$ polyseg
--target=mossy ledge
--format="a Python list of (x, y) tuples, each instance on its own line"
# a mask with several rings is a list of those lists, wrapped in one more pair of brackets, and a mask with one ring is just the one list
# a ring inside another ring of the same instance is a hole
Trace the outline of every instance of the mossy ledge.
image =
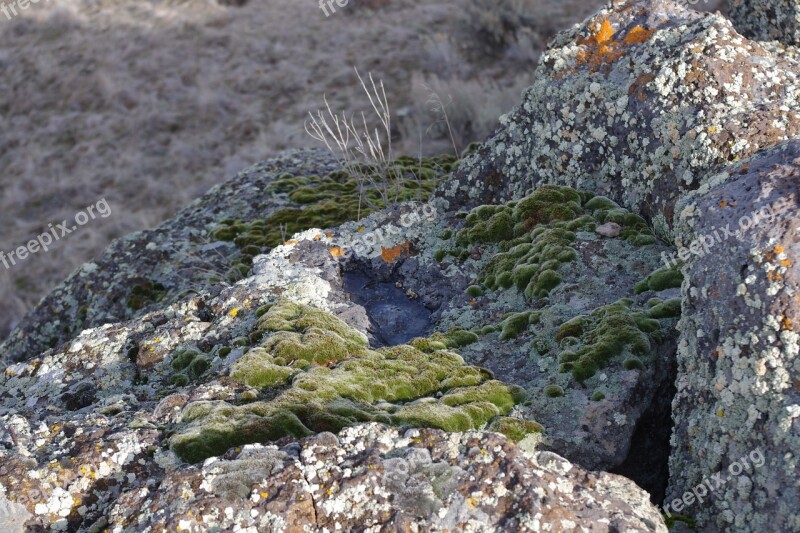
[[(286, 205), (265, 218), (248, 222), (235, 219), (224, 220), (212, 230), (211, 235), (215, 240), (231, 241), (236, 245), (239, 253), (226, 276), (229, 281), (235, 281), (248, 274), (254, 256), (263, 253), (280, 244), (291, 235), (312, 228), (331, 228), (387, 207), (387, 202), (426, 201), (438, 183), (454, 168), (458, 161), (453, 156), (444, 155), (431, 158), (417, 159), (406, 157), (397, 158), (386, 170), (363, 165), (352, 166), (347, 170), (334, 172), (326, 176), (296, 176), (289, 174), (281, 175), (269, 185), (268, 191), (277, 196), (285, 197)], [(365, 178), (359, 182), (358, 175)]]
[[(454, 247), (440, 249), (435, 256), (440, 262), (449, 254), (463, 261), (469, 256), (468, 247), (475, 245), (498, 245), (499, 251), (487, 265), (480, 281), (487, 289), (500, 290), (514, 287), (529, 299), (546, 296), (563, 281), (558, 269), (564, 264), (574, 261), (577, 257), (575, 245), (577, 231), (593, 232), (598, 225), (613, 221), (621, 226), (620, 238), (639, 246), (654, 244), (656, 240), (646, 223), (640, 216), (620, 207), (610, 199), (568, 187), (544, 185), (523, 199), (496, 206), (490, 205), (479, 206), (466, 215), (464, 228), (454, 237)], [(482, 287), (472, 286), (470, 294), (479, 295)]]
[(474, 341), (469, 332), (453, 331), (431, 340), (416, 339), (410, 344), (371, 350), (363, 335), (331, 315), (299, 304), (280, 301), (259, 318), (258, 328), (265, 333), (260, 345), (247, 353), (232, 367), (231, 378), (258, 389), (277, 386), (284, 388), (274, 399), (237, 405), (222, 401), (200, 401), (189, 404), (184, 410), (180, 427), (170, 441), (171, 449), (185, 461), (195, 463), (239, 445), (275, 440), (288, 435), (300, 437), (323, 431), (336, 431), (362, 422), (375, 421), (390, 424), (458, 431), (481, 428), (525, 399), (522, 388), (494, 380), (488, 371), (466, 364), (458, 354), (440, 348)]

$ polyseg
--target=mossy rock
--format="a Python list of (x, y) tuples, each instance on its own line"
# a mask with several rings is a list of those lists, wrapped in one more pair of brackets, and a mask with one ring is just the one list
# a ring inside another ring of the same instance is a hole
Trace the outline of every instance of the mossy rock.
[(528, 435), (535, 433), (543, 433), (543, 427), (536, 422), (509, 417), (498, 417), (489, 424), (488, 430), (500, 433), (504, 435), (511, 440), (517, 442), (522, 440)]
[(662, 332), (660, 323), (650, 316), (649, 312), (641, 310), (631, 309), (632, 300), (624, 299), (609, 305), (598, 308), (590, 314), (576, 317), (561, 325), (555, 337), (557, 341), (574, 337), (578, 342), (573, 342), (569, 350), (564, 350), (559, 358), (561, 371), (569, 371), (577, 382), (583, 382), (591, 378), (601, 369), (607, 366), (613, 358), (623, 357), (623, 368), (635, 363), (627, 363), (628, 360), (634, 360), (643, 366), (642, 358), (650, 356), (651, 342), (660, 340)]
[(645, 279), (640, 282), (635, 286), (634, 291), (637, 295), (649, 290), (656, 291), (656, 292), (671, 288), (680, 288), (682, 284), (684, 277), (682, 273), (678, 267), (663, 267), (651, 274)]
[(657, 304), (650, 308), (649, 312), (649, 316), (654, 319), (661, 319), (679, 317), (681, 314), (681, 298), (675, 298)]
[(132, 287), (126, 302), (127, 307), (134, 310), (140, 310), (152, 304), (160, 302), (167, 295), (167, 290), (165, 286), (159, 282), (155, 282), (148, 280), (136, 284)]
[(426, 343), (416, 339), (410, 344), (372, 350), (363, 335), (329, 314), (291, 302), (279, 302), (262, 315), (256, 326), (266, 332), (260, 346), (251, 350), (233, 366), (231, 378), (256, 388), (281, 386), (284, 390), (273, 399), (235, 406), (223, 401), (190, 403), (184, 410), (182, 424), (169, 441), (174, 452), (188, 462), (198, 462), (238, 445), (275, 440), (288, 435), (299, 437), (322, 431), (337, 431), (345, 427), (368, 421), (460, 431), (480, 428), (524, 400), (526, 395), (521, 388), (494, 380), (487, 370), (465, 364), (460, 356), (446, 349), (448, 345), (463, 345), (478, 338), (474, 332), (455, 330), (437, 335)]
[(499, 325), (501, 331), (500, 340), (504, 340), (515, 339), (528, 330), (529, 325), (538, 323), (542, 313), (529, 311), (512, 314), (504, 319)]

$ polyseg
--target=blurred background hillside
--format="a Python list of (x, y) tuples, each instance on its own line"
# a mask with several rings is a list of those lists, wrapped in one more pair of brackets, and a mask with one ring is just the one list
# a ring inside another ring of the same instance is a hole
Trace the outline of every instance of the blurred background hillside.
[[(0, 337), (4, 334), (44, 295), (82, 263), (97, 255), (114, 237), (155, 226), (210, 187), (250, 165), (288, 148), (314, 146), (302, 127), (309, 111), (319, 109), (325, 94), (334, 109), (367, 110), (353, 67), (383, 80), (394, 115), (396, 152), (414, 155), (453, 151), (450, 139), (430, 104), (432, 94), (444, 101), (459, 149), (486, 136), (494, 127), (498, 116), (511, 108), (532, 79), (539, 54), (554, 33), (588, 16), (605, 2), (590, 0), (354, 0), (326, 17), (316, 0), (233, 0), (224, 5), (211, 0), (52, 0), (35, 4), (9, 21), (0, 13), (0, 250), (10, 251), (101, 198), (111, 205), (111, 217), (95, 219), (45, 253), (38, 253), (8, 271), (0, 264)], [(687, 0), (687, 5), (704, 10), (720, 9), (720, 0)]]

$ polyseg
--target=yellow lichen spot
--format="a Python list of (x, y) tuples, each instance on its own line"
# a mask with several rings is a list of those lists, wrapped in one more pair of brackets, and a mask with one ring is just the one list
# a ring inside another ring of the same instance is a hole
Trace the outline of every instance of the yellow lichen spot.
[(593, 37), (595, 41), (598, 45), (602, 45), (610, 42), (615, 32), (609, 20), (608, 19), (604, 19), (600, 26), (600, 27)]
[(270, 498), (269, 497), (269, 493), (265, 492), (262, 491), (260, 494), (261, 498), (266, 499)]
[(233, 318), (235, 318), (239, 313), (239, 308), (234, 308), (229, 312), (229, 316)]
[(630, 30), (624, 40), (624, 44), (640, 44), (645, 42), (651, 37), (655, 30), (646, 29), (638, 25), (631, 30)]
[(478, 506), (478, 501), (476, 498), (472, 497), (467, 500), (468, 507), (474, 508)]
[(288, 246), (292, 246), (298, 244), (298, 241), (294, 239), (293, 239), (285, 242), (284, 245)]
[(358, 234), (359, 233), (365, 232), (366, 228), (365, 226), (362, 226), (357, 229)]
[(715, 134), (718, 133), (719, 130), (718, 130), (717, 126), (713, 125), (707, 128), (707, 133), (711, 134)]
[(393, 263), (395, 262), (404, 255), (409, 256), (411, 255), (410, 250), (410, 241), (406, 241), (390, 248), (385, 248), (381, 245), (381, 257), (385, 263)]
[(344, 252), (343, 248), (337, 246), (333, 246), (335, 247), (330, 248), (330, 253), (332, 257), (338, 258), (343, 256)]
[(716, 413), (718, 417), (723, 417), (724, 415), (724, 410), (722, 409), (718, 409)]

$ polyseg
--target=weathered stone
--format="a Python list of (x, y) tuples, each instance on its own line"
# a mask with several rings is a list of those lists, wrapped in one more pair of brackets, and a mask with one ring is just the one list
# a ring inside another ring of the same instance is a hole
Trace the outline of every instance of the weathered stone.
[(762, 41), (776, 40), (788, 45), (797, 45), (800, 41), (800, 3), (796, 0), (728, 0), (729, 8), (729, 15), (738, 31), (749, 38)]
[(704, 500), (678, 512), (697, 517), (700, 524), (739, 531), (795, 531), (800, 529), (800, 479), (797, 472), (800, 447), (800, 359), (798, 355), (800, 321), (798, 262), (800, 239), (797, 210), (800, 194), (800, 143), (795, 141), (746, 161), (709, 180), (723, 183), (700, 190), (680, 204), (678, 219), (681, 245), (688, 247), (693, 241), (704, 243), (685, 265), (687, 281), (683, 289), (683, 315), (680, 322), (679, 367), (673, 414), (675, 420), (668, 504), (708, 481), (713, 488)]
[(729, 21), (719, 14), (699, 13), (670, 0), (614, 1), (587, 21), (558, 35), (541, 58), (535, 82), (526, 92), (520, 105), (502, 118), (499, 130), (461, 165), (455, 179), (442, 185), (438, 194), (457, 206), (471, 206), (522, 197), (530, 189), (542, 183), (572, 185), (608, 196), (639, 213), (671, 223), (676, 199), (704, 184), (708, 170), (748, 156), (797, 135), (800, 130), (800, 86), (797, 63), (740, 36)]

